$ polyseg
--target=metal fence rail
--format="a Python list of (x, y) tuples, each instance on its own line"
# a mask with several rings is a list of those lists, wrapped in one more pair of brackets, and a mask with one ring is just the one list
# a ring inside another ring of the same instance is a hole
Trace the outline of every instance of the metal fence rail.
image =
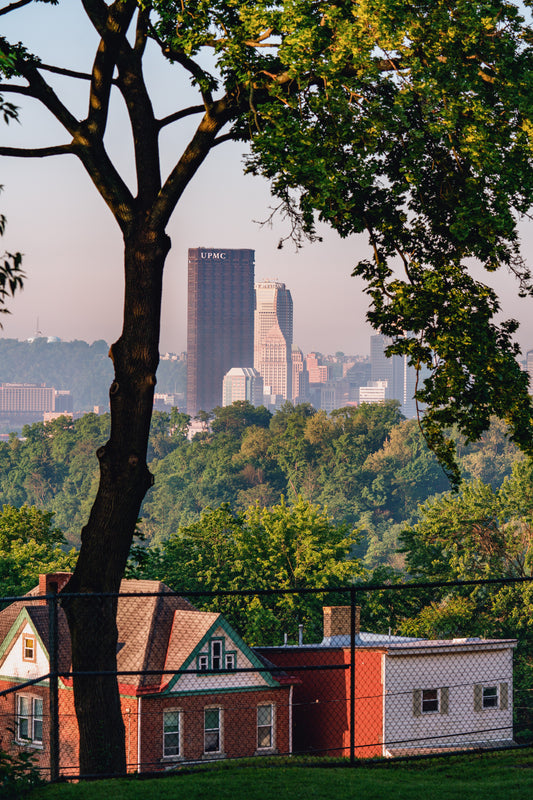
[[(85, 596), (97, 616), (99, 602), (118, 598), (118, 638), (116, 670), (106, 674), (119, 683), (128, 770), (154, 773), (219, 759), (273, 756), (330, 757), (349, 764), (368, 757), (388, 758), (504, 746), (530, 741), (533, 724), (531, 681), (533, 674), (533, 633), (525, 622), (532, 609), (532, 578), (484, 581), (367, 585), (315, 590), (187, 593), (186, 598), (149, 581), (126, 581), (120, 596)], [(78, 775), (78, 740), (68, 626), (61, 604), (64, 596), (51, 590), (52, 579), (42, 592), (0, 601), (0, 748), (10, 753), (30, 750), (47, 779)], [(429, 618), (438, 635), (422, 635)], [(87, 671), (88, 680), (105, 674)]]

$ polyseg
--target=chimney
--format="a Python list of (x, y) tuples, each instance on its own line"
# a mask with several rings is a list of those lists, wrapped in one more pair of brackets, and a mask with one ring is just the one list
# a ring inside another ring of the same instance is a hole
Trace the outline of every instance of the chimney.
[[(350, 616), (351, 609), (350, 606), (331, 606), (329, 607), (323, 607), (324, 633), (324, 638), (328, 639), (334, 636), (350, 636), (351, 631)], [(355, 635), (359, 634), (360, 630), (360, 606), (355, 606)]]
[[(62, 590), (69, 580), (72, 574), (71, 572), (55, 572), (57, 573), (39, 574), (39, 595), (48, 595)], [(41, 603), (46, 605), (46, 600), (42, 599)]]

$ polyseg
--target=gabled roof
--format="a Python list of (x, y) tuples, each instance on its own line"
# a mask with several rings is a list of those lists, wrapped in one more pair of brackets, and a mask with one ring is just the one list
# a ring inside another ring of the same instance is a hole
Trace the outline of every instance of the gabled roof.
[[(281, 681), (275, 679), (269, 667), (265, 670), (265, 663), (257, 653), (245, 643), (224, 617), (220, 613), (178, 610), (175, 614), (171, 638), (170, 638), (165, 670), (175, 670), (176, 674), (163, 676), (161, 691), (176, 691), (181, 689), (179, 684), (183, 675), (182, 670), (195, 673), (197, 656), (207, 648), (211, 638), (222, 634), (227, 637), (248, 663), (241, 677), (252, 675), (260, 674), (259, 683), (263, 686), (277, 687)], [(215, 672), (215, 676), (224, 675), (224, 669), (221, 673)]]
[[(121, 692), (127, 694), (154, 692), (171, 689), (179, 678), (176, 674), (183, 669), (195, 669), (197, 655), (215, 632), (222, 630), (245, 657), (252, 669), (260, 671), (265, 683), (271, 686), (280, 685), (269, 672), (264, 671), (265, 665), (257, 654), (250, 649), (219, 613), (198, 611), (189, 601), (173, 592), (160, 581), (122, 580), (117, 608), (118, 649), (117, 656), (118, 681)], [(44, 600), (39, 599), (38, 586), (29, 592), (25, 600), (17, 601), (0, 612), (0, 648), (6, 637), (12, 638), (16, 632), (13, 627), (20, 614), (31, 621), (46, 651), (49, 643), (49, 612)], [(70, 636), (66, 616), (60, 605), (58, 609), (59, 648), (59, 671), (67, 673), (71, 670)], [(166, 670), (173, 671), (167, 675), (163, 674)]]
[[(180, 670), (203, 641), (215, 625), (221, 614), (214, 612), (201, 612), (194, 610), (184, 611), (180, 610), (175, 612), (171, 635), (168, 648), (165, 666), (166, 670)], [(166, 677), (163, 682), (167, 682), (170, 676)]]
[[(121, 582), (120, 593), (136, 595), (143, 593), (150, 596), (119, 597), (117, 611), (118, 646), (117, 659), (117, 671), (133, 671), (130, 675), (119, 676), (119, 683), (133, 691), (142, 687), (160, 685), (161, 675), (145, 675), (135, 674), (146, 670), (151, 671), (163, 670), (175, 611), (179, 609), (190, 610), (194, 607), (185, 599), (175, 594), (161, 581), (135, 580), (128, 579)], [(22, 611), (26, 611), (46, 650), (49, 642), (49, 612), (44, 600), (40, 599), (38, 585), (25, 595), (25, 599), (14, 602), (0, 612), (0, 647), (8, 635), (14, 635), (13, 626)], [(66, 616), (60, 605), (58, 609), (59, 650), (59, 671), (69, 672), (71, 668), (70, 636)]]
[[(155, 596), (120, 597), (118, 601), (117, 618), (118, 640), (117, 666), (119, 671), (133, 670), (139, 672), (144, 670), (157, 671), (164, 669), (174, 614), (178, 610), (193, 610), (194, 608), (186, 599), (174, 594), (163, 582), (144, 580), (124, 580), (121, 584), (121, 593), (133, 594), (137, 593), (160, 594)], [(133, 675), (119, 676), (119, 683), (141, 688), (160, 684), (161, 675)]]

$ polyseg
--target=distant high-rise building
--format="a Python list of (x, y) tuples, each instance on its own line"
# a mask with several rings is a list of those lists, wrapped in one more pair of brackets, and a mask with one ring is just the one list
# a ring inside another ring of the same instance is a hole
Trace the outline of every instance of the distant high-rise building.
[(222, 406), (228, 406), (237, 401), (247, 401), (256, 406), (262, 405), (263, 401), (263, 379), (256, 369), (249, 367), (236, 367), (229, 370), (224, 377), (223, 382), (223, 387)]
[(57, 390), (44, 384), (30, 384), (2, 383), (0, 387), (0, 416), (8, 418), (17, 419), (21, 421), (36, 421), (44, 419), (44, 415), (59, 415), (64, 413), (71, 414), (73, 409), (73, 399), (69, 390)]
[(359, 387), (359, 403), (376, 403), (383, 402), (388, 399), (392, 399), (390, 393), (387, 379), (379, 381), (369, 381), (367, 385)]
[(254, 367), (262, 375), (265, 393), (288, 399), (292, 398), (292, 349), (293, 327), (293, 306), (291, 294), (284, 283), (266, 280), (255, 284), (254, 345)]
[(253, 362), (254, 294), (254, 251), (247, 249), (220, 249), (200, 247), (188, 250), (187, 386), (187, 413), (193, 416), (200, 410), (208, 411), (220, 405), (224, 375), (234, 366), (249, 367)]
[(400, 401), (402, 414), (409, 418), (416, 416), (416, 404), (413, 398), (416, 382), (416, 370), (410, 366), (406, 355), (394, 355), (389, 358), (385, 355), (386, 348), (392, 343), (392, 339), (382, 334), (377, 334), (370, 337), (371, 380), (373, 383), (387, 381), (387, 399), (396, 399)]
[(300, 348), (293, 346), (292, 351), (292, 399), (293, 403), (300, 403), (308, 400), (309, 394), (309, 375), (307, 371), (306, 363)]
[(309, 384), (319, 384), (327, 382), (330, 377), (329, 365), (322, 363), (322, 358), (320, 354), (315, 352), (312, 352), (306, 355), (306, 364), (309, 377)]

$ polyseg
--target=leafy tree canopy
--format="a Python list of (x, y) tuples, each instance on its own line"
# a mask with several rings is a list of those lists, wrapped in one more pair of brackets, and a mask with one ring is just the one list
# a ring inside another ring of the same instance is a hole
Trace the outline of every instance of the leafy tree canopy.
[(418, 386), (417, 399), (428, 405), (421, 426), (455, 482), (460, 476), (445, 429), (456, 423), (466, 440), (475, 440), (488, 426), (491, 413), (508, 420), (512, 436), (526, 452), (532, 453), (532, 409), (527, 378), (516, 363), (517, 347), (512, 338), (518, 325), (512, 320), (496, 324), (499, 302), (495, 292), (471, 274), (472, 259), (491, 272), (503, 266), (517, 278), (519, 295), (532, 294), (531, 274), (520, 253), (518, 223), (530, 210), (533, 197), (532, 125), (532, 28), (521, 13), (532, 5), (496, 0), (427, 0), (415, 3), (369, 0), (358, 3), (287, 2), (279, 11), (279, 59), (287, 66), (288, 80), (297, 90), (280, 94), (281, 103), (259, 106), (248, 169), (268, 176), (285, 212), (313, 236), (316, 215), (343, 235), (367, 232), (372, 255), (355, 266), (354, 274), (364, 277), (372, 304), (368, 317), (374, 327), (395, 339), (390, 353), (406, 353), (414, 366), (429, 369), (429, 376)]
[(299, 624), (305, 624), (312, 641), (321, 629), (321, 609), (323, 598), (313, 594), (261, 595), (253, 593), (258, 590), (284, 590), (344, 586), (351, 579), (362, 574), (361, 563), (351, 558), (358, 535), (346, 525), (334, 523), (323, 509), (300, 498), (292, 505), (287, 505), (282, 497), (281, 502), (268, 510), (257, 505), (248, 507), (243, 514), (235, 514), (226, 503), (215, 510), (205, 510), (199, 521), (180, 528), (159, 549), (134, 551), (139, 558), (142, 576), (158, 578), (177, 591), (186, 595), (188, 591), (242, 590), (251, 593), (232, 597), (194, 598), (194, 603), (222, 611), (232, 620), (250, 643), (280, 643), (283, 632), (295, 633)]
[(0, 584), (2, 596), (14, 596), (23, 594), (36, 584), (39, 572), (70, 571), (74, 565), (76, 557), (75, 551), (65, 552), (65, 541), (62, 531), (52, 525), (53, 513), (42, 511), (34, 507), (24, 506), (18, 509), (4, 504), (0, 513)]

